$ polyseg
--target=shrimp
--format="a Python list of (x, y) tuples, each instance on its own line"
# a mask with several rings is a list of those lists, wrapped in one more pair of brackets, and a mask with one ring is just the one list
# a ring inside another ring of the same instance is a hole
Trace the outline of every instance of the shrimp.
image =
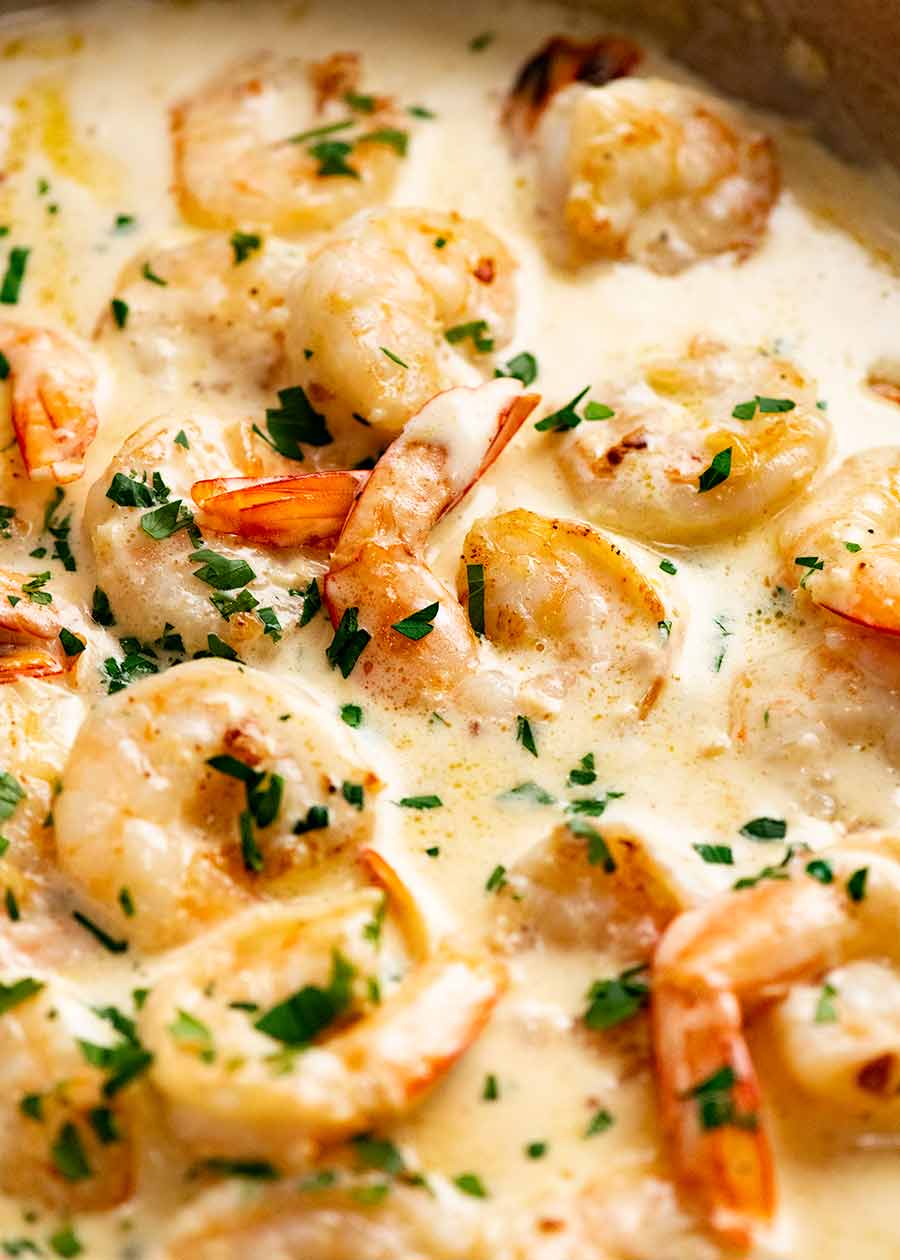
[[(98, 904), (110, 929), (148, 950), (160, 950), (190, 939), (217, 921), (257, 901), (296, 894), (310, 872), (330, 858), (354, 852), (372, 839), (379, 811), (377, 799), (380, 784), (356, 738), (320, 698), (305, 688), (226, 661), (206, 660), (181, 665), (136, 684), (102, 702), (82, 726), (68, 760), (54, 812), (57, 856), (63, 871)], [(111, 749), (117, 773), (107, 772)]]
[[(459, 602), (423, 562), (424, 548), (433, 525), (458, 502), (496, 458), (537, 404), (537, 396), (523, 396), (518, 382), (503, 379), (472, 390), (461, 388), (445, 392), (427, 404), (381, 458), (345, 523), (324, 582), (324, 599), (335, 628), (353, 617), (371, 638), (360, 664), (364, 685), (401, 707), (432, 706), (440, 698), (451, 694), (479, 664), (479, 641)], [(438, 605), (429, 620), (432, 630), (415, 640), (393, 629), (395, 624), (433, 604)]]
[(113, 298), (98, 323), (94, 336), (108, 355), (175, 397), (189, 379), (192, 392), (219, 395), (226, 391), (271, 390), (292, 383), (285, 378), (284, 345), (288, 319), (287, 290), (304, 258), (296, 246), (258, 236), (212, 234), (184, 243), (142, 249), (123, 269), (117, 279)]
[(51, 479), (58, 483), (69, 483), (83, 475), (85, 455), (95, 436), (98, 424), (94, 401), (96, 379), (94, 371), (84, 351), (69, 337), (55, 331), (0, 321), (0, 363), (10, 382), (10, 409), (18, 446), (29, 477), (33, 479)]
[(475, 522), (465, 539), (458, 581), (460, 600), (468, 607), (468, 575), (473, 565), (480, 566), (484, 577), (484, 636), (495, 647), (513, 652), (519, 659), (530, 650), (537, 668), (551, 656), (557, 658), (566, 675), (597, 677), (608, 691), (621, 693), (638, 716), (644, 718), (658, 698), (667, 677), (677, 636), (670, 611), (635, 563), (619, 548), (590, 527), (574, 521), (557, 520), (519, 509)]
[(10, 959), (4, 959), (5, 989), (25, 996), (0, 1016), (0, 1082), (4, 1103), (0, 1133), (0, 1185), (5, 1193), (29, 1200), (37, 1199), (57, 1212), (112, 1208), (129, 1197), (135, 1182), (136, 1162), (134, 1086), (120, 1088), (113, 1094), (103, 1090), (108, 1078), (96, 1061), (101, 1056), (92, 1052), (112, 1045), (116, 1039), (107, 1011), (96, 1012), (82, 1002), (73, 988), (61, 980), (41, 979), (10, 969)]
[(216, 531), (235, 534), (247, 540), (275, 546), (315, 545), (333, 540), (338, 536), (353, 504), (368, 480), (368, 471), (333, 471), (293, 477), (254, 478), (214, 478), (195, 483), (191, 490), (195, 503), (203, 509), (203, 521)]
[(630, 958), (648, 958), (666, 925), (692, 901), (682, 884), (678, 870), (670, 869), (647, 839), (625, 823), (602, 823), (577, 816), (572, 822), (560, 825), (523, 855), (507, 872), (506, 881), (498, 894), (502, 935), (514, 943), (538, 939), (546, 943), (597, 948), (613, 945)]
[[(98, 585), (111, 598), (116, 627), (151, 646), (172, 633), (180, 637), (183, 652), (206, 651), (212, 634), (236, 651), (269, 654), (303, 607), (299, 600), (312, 581), (325, 570), (326, 526), (307, 527), (303, 545), (276, 552), (205, 533), (206, 517), (193, 518), (188, 506), (193, 486), (212, 471), (237, 474), (283, 472), (297, 463), (273, 454), (263, 442), (255, 442), (247, 426), (162, 417), (149, 422), (128, 438), (88, 495), (84, 521), (96, 564)], [(335, 481), (339, 491), (345, 479), (329, 475), (320, 487), (323, 519), (332, 519)], [(172, 516), (153, 526), (161, 509)], [(209, 523), (214, 530), (221, 517), (213, 511)], [(330, 525), (334, 536), (340, 528), (340, 517)]]
[(563, 36), (551, 37), (525, 64), (517, 75), (506, 101), (502, 121), (509, 131), (516, 150), (521, 151), (532, 136), (552, 99), (569, 84), (580, 83), (596, 87), (631, 73), (641, 61), (643, 54), (639, 46), (622, 37), (606, 36), (582, 43)]
[(775, 1179), (770, 1141), (761, 1111), (761, 1090), (743, 1031), (744, 1017), (794, 983), (822, 977), (836, 964), (862, 958), (898, 958), (896, 924), (900, 908), (900, 847), (892, 836), (854, 838), (853, 850), (827, 853), (815, 860), (806, 855), (774, 869), (782, 878), (763, 878), (751, 887), (729, 892), (673, 920), (656, 951), (652, 975), (652, 1024), (661, 1110), (679, 1183), (714, 1233), (733, 1246), (746, 1247), (772, 1222), (776, 1204)]
[[(418, 953), (418, 932), (412, 960), (395, 933), (383, 894), (369, 886), (319, 907), (267, 907), (248, 912), (191, 947), (175, 971), (155, 987), (141, 1016), (142, 1038), (155, 1055), (151, 1076), (167, 1103), (170, 1123), (180, 1139), (205, 1155), (254, 1158), (265, 1151), (283, 1168), (304, 1168), (319, 1148), (406, 1113), (443, 1076), (479, 1034), (504, 988), (504, 969), (487, 954), (444, 944), (424, 955)], [(175, 1037), (171, 1031), (180, 1014), (206, 1034)], [(397, 983), (405, 957), (409, 969)]]
[(59, 676), (74, 668), (79, 660), (77, 655), (67, 656), (59, 637), (62, 627), (57, 608), (52, 603), (36, 602), (33, 598), (34, 594), (47, 595), (38, 575), (28, 575), (0, 569), (0, 685), (28, 677), (37, 678)]
[(887, 635), (900, 635), (900, 447), (880, 447), (859, 452), (846, 459), (819, 488), (784, 519), (778, 541), (787, 570), (815, 605), (847, 620)]
[(539, 211), (561, 238), (553, 242), (564, 261), (577, 262), (585, 258), (630, 259), (661, 273), (675, 273), (709, 256), (731, 251), (743, 259), (759, 245), (780, 188), (779, 166), (771, 139), (750, 128), (721, 102), (691, 88), (660, 79), (621, 78), (600, 88), (574, 83), (554, 97), (537, 132)]
[(417, 209), (391, 208), (358, 216), (328, 240), (297, 277), (289, 293), (288, 353), (295, 379), (337, 432), (357, 432), (360, 441), (386, 441), (399, 435), (406, 421), (437, 393), (456, 385), (476, 385), (494, 372), (493, 353), (512, 337), (516, 300), (514, 281), (515, 261), (503, 241), (477, 220)]
[[(179, 1215), (163, 1260), (245, 1260), (249, 1256), (277, 1256), (279, 1260), (416, 1260), (488, 1260), (477, 1224), (478, 1206), (438, 1177), (429, 1176), (427, 1189), (386, 1181), (382, 1177), (366, 1180), (336, 1172), (331, 1161), (325, 1178), (317, 1179), (315, 1171), (297, 1185), (272, 1188), (248, 1203), (244, 1187), (227, 1186), (208, 1192)], [(368, 1205), (365, 1200), (387, 1184), (391, 1192), (385, 1200)]]
[(558, 437), (560, 463), (583, 507), (592, 519), (619, 531), (661, 543), (690, 544), (709, 543), (746, 530), (779, 510), (808, 484), (829, 453), (831, 427), (815, 403), (815, 386), (789, 360), (694, 338), (683, 357), (649, 364), (632, 385), (599, 393), (615, 414), (609, 420), (585, 422)]
[[(175, 191), (184, 218), (199, 226), (223, 229), (256, 227), (287, 235), (333, 226), (362, 208), (387, 197), (406, 150), (407, 136), (402, 118), (388, 97), (359, 94), (360, 59), (352, 54), (336, 54), (326, 62), (304, 66), (298, 59), (257, 52), (224, 69), (170, 111), (175, 173)], [(371, 102), (371, 110), (354, 112), (354, 100)]]

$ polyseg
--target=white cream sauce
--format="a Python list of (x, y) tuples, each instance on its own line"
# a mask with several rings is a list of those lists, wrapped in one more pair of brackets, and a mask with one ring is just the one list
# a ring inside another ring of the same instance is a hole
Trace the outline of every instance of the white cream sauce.
[[(571, 8), (507, 0), (486, 10), (474, 4), (297, 4), (125, 3), (107, 0), (60, 15), (51, 9), (0, 19), (0, 157), (9, 142), (0, 195), (0, 270), (10, 245), (33, 248), (20, 303), (3, 315), (69, 327), (88, 338), (106, 310), (120, 269), (140, 249), (189, 238), (172, 197), (167, 108), (221, 65), (259, 47), (318, 58), (338, 49), (363, 50), (367, 84), (433, 110), (437, 119), (418, 123), (393, 201), (474, 215), (502, 235), (520, 262), (521, 314), (514, 347), (538, 355), (540, 392), (557, 407), (587, 385), (623, 378), (649, 356), (677, 351), (695, 334), (779, 349), (818, 382), (836, 433), (837, 453), (897, 440), (899, 412), (864, 388), (871, 364), (896, 357), (900, 280), (884, 256), (897, 214), (894, 178), (847, 168), (796, 127), (765, 118), (780, 147), (785, 186), (761, 249), (740, 266), (723, 257), (666, 278), (625, 262), (564, 273), (548, 266), (533, 224), (533, 187), (508, 153), (496, 121), (501, 98), (519, 64), (550, 34), (590, 35), (603, 24)], [(772, 595), (779, 571), (769, 530), (712, 548), (672, 553), (677, 575), (657, 572), (660, 557), (625, 541), (672, 605), (684, 647), (662, 699), (644, 723), (607, 713), (602, 680), (564, 697), (558, 717), (535, 725), (537, 761), (515, 741), (515, 724), (486, 725), (475, 735), (458, 715), (444, 725), (382, 709), (324, 663), (331, 630), (321, 618), (259, 664), (299, 676), (340, 704), (364, 705), (363, 737), (388, 785), (387, 798), (439, 792), (445, 808), (424, 813), (390, 808), (382, 842), (442, 925), (477, 936), (494, 926), (496, 902), (484, 885), (496, 864), (509, 865), (558, 820), (558, 808), (497, 803), (498, 794), (530, 778), (564, 801), (567, 772), (592, 751), (601, 787), (623, 792), (606, 816), (642, 828), (696, 895), (723, 886), (784, 850), (743, 840), (737, 832), (753, 816), (786, 818), (789, 840), (822, 846), (859, 825), (900, 823), (897, 770), (875, 751), (840, 749), (833, 784), (810, 794), (786, 757), (741, 756), (729, 737), (728, 696), (735, 674), (766, 654), (817, 641), (821, 631)], [(435, 1093), (390, 1134), (429, 1171), (450, 1177), (475, 1170), (491, 1193), (480, 1207), (501, 1238), (543, 1199), (594, 1181), (633, 1183), (661, 1165), (649, 1051), (641, 1034), (626, 1045), (577, 1028), (589, 985), (634, 961), (623, 957), (547, 949), (513, 956), (510, 989), (486, 1031)], [(784, 1227), (777, 1254), (801, 1260), (887, 1257), (900, 1249), (895, 1148), (877, 1149), (826, 1107), (811, 1105), (788, 1079), (759, 1024), (755, 1041), (776, 1138)], [(100, 427), (83, 480), (67, 489), (79, 572), (31, 558), (48, 492), (27, 484), (15, 450), (2, 455), (0, 498), (33, 525), (27, 540), (3, 544), (4, 564), (30, 572), (50, 566), (53, 590), (87, 610), (94, 581), (87, 542), (77, 536), (84, 497), (126, 435), (162, 412), (258, 419), (275, 398), (235, 372), (228, 388), (200, 396), (187, 373), (148, 375), (107, 345), (95, 354), (101, 374)], [(34, 682), (4, 689), (2, 768), (20, 776), (30, 795), (5, 829), (12, 839), (44, 835), (42, 864), (52, 861), (52, 846), (40, 826), (80, 709), (100, 700), (99, 663), (118, 649), (115, 637), (84, 620), (90, 646), (79, 668), (79, 699)], [(430, 553), (436, 571), (453, 585), (463, 536), (475, 518), (519, 506), (563, 517), (578, 513), (553, 459), (553, 439), (530, 426), (433, 537)], [(174, 1206), (192, 1193), (163, 1141), (152, 1150), (143, 1192), (119, 1210), (75, 1220), (86, 1255), (103, 1260), (149, 1256)], [(47, 952), (98, 1001), (110, 1002), (147, 978), (143, 967), (113, 959), (61, 926), (60, 946)], [(46, 1239), (60, 1223), (51, 1212), (23, 1219), (21, 1204), (0, 1206), (0, 1239)], [(737, 867), (704, 866), (691, 846), (699, 842), (732, 844)], [(603, 1105), (616, 1117), (609, 1131), (585, 1140), (586, 1122)], [(467, 46), (489, 21), (497, 36), (479, 53)], [(649, 69), (685, 81), (684, 72), (653, 55)], [(500, 1100), (480, 1100), (488, 1073), (500, 1080)], [(133, 231), (114, 231), (117, 214), (135, 215)], [(527, 1159), (525, 1146), (546, 1141), (544, 1158)], [(120, 773), (110, 747), (108, 774)]]

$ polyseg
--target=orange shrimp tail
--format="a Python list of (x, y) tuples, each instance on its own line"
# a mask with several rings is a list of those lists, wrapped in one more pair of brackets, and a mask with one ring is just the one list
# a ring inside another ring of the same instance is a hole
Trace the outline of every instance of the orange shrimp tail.
[(0, 685), (9, 684), (26, 677), (39, 678), (58, 676), (64, 673), (77, 658), (65, 658), (61, 652), (57, 654), (50, 648), (27, 647), (21, 646), (0, 655)]
[(368, 478), (368, 471), (329, 471), (295, 476), (260, 479), (242, 478), (218, 478), (196, 482), (192, 488), (192, 498), (204, 513), (206, 525), (220, 532), (234, 534), (251, 541), (282, 547), (324, 545), (337, 537), (352, 506)]
[(508, 96), (502, 119), (517, 149), (521, 149), (532, 135), (548, 105), (556, 93), (573, 83), (579, 82), (594, 86), (601, 86), (617, 78), (629, 75), (641, 61), (643, 54), (641, 48), (630, 40), (612, 36), (581, 42), (558, 36), (548, 40), (542, 47), (521, 69)]

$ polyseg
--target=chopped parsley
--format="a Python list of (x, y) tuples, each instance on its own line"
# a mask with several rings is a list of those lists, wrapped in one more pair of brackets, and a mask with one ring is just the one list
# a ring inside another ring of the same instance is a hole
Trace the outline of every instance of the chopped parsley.
[(130, 309), (128, 303), (119, 298), (112, 298), (110, 305), (112, 315), (115, 325), (120, 329), (124, 329), (126, 325)]
[(292, 386), (278, 391), (279, 407), (266, 409), (266, 421), (267, 435), (255, 423), (252, 430), (277, 452), (285, 457), (302, 462), (305, 457), (299, 443), (319, 447), (330, 444), (333, 440), (323, 415), (315, 410), (302, 387)]
[(857, 903), (862, 901), (866, 894), (866, 886), (868, 874), (868, 868), (859, 868), (848, 879), (846, 887), (848, 895), (853, 902)]
[(148, 508), (167, 503), (171, 492), (159, 472), (155, 470), (149, 482), (145, 471), (140, 480), (134, 475), (130, 476), (119, 472), (115, 474), (106, 492), (106, 497), (121, 507), (133, 507)]
[(79, 1132), (72, 1122), (66, 1122), (60, 1129), (51, 1146), (51, 1155), (54, 1165), (66, 1180), (73, 1182), (89, 1179), (94, 1173), (88, 1161)]
[(143, 265), (141, 272), (142, 277), (152, 283), (158, 286), (165, 287), (168, 285), (168, 281), (154, 272), (148, 260)]
[(71, 530), (71, 513), (60, 520), (56, 519), (56, 513), (64, 501), (65, 493), (61, 487), (56, 487), (54, 494), (46, 505), (43, 520), (43, 527), (55, 541), (51, 559), (59, 561), (67, 572), (75, 572), (77, 567), (69, 542), (69, 537)]
[(732, 1094), (736, 1079), (733, 1069), (727, 1064), (684, 1093), (682, 1097), (696, 1100), (700, 1125), (703, 1130), (711, 1130), (728, 1126), (753, 1131), (758, 1127), (758, 1117), (752, 1113), (738, 1113)]
[(127, 952), (129, 946), (127, 940), (115, 939), (89, 918), (80, 911), (74, 911), (71, 917), (93, 936), (108, 952), (116, 954)]
[(670, 575), (673, 575), (677, 574), (677, 567), (672, 561), (666, 558), (660, 562), (659, 567), (662, 571)]
[(344, 102), (352, 109), (357, 112), (365, 114), (371, 114), (375, 111), (376, 105), (376, 101), (375, 96), (357, 93), (353, 91), (347, 91), (343, 97)]
[(596, 780), (595, 761), (593, 753), (587, 753), (581, 760), (578, 766), (570, 770), (567, 780), (567, 786), (587, 786), (593, 784)]
[(0, 775), (0, 822), (8, 819), (13, 813), (20, 801), (27, 795), (18, 780), (11, 773), (3, 771)]
[(436, 117), (435, 113), (426, 107), (418, 104), (414, 104), (407, 107), (406, 112), (411, 116), (423, 120), (432, 120)]
[(353, 149), (353, 145), (345, 141), (330, 139), (323, 139), (309, 147), (310, 154), (318, 161), (319, 165), (316, 174), (321, 177), (343, 176), (360, 179), (359, 172), (346, 161)]
[(838, 995), (838, 990), (832, 984), (825, 982), (821, 990), (815, 1007), (814, 1022), (818, 1024), (822, 1024), (838, 1022), (839, 1014), (834, 1000)]
[(212, 1032), (204, 1022), (185, 1010), (179, 1008), (172, 1023), (167, 1026), (167, 1030), (172, 1038), (178, 1043), (180, 1048), (194, 1053), (204, 1062), (212, 1062), (215, 1058), (215, 1052)]
[(330, 1026), (349, 1006), (355, 969), (338, 951), (333, 950), (331, 975), (327, 988), (307, 985), (271, 1008), (253, 1023), (255, 1028), (287, 1046), (296, 1047), (309, 1045), (314, 1038)]
[(761, 841), (778, 841), (785, 838), (787, 830), (787, 824), (785, 820), (761, 816), (747, 822), (740, 829), (740, 834), (750, 839)]
[(506, 875), (506, 867), (499, 863), (492, 871), (485, 884), (485, 892), (499, 892), (507, 884)]
[(500, 1096), (499, 1082), (497, 1076), (490, 1072), (485, 1078), (481, 1095), (482, 1100), (490, 1102), (499, 1100)]
[(202, 563), (200, 568), (193, 572), (194, 577), (220, 591), (230, 591), (246, 585), (255, 579), (256, 573), (245, 560), (226, 556), (206, 548), (200, 548), (190, 554), (189, 560)]
[(647, 970), (647, 964), (639, 964), (624, 971), (617, 977), (594, 982), (587, 994), (588, 1006), (583, 1018), (587, 1027), (597, 1031), (609, 1029), (633, 1017), (648, 1004), (650, 992), (649, 983), (636, 978)]
[(6, 505), (0, 505), (0, 538), (7, 540), (11, 538), (11, 523), (16, 514), (15, 509)]
[(434, 628), (433, 622), (439, 610), (439, 603), (435, 602), (414, 612), (399, 622), (393, 624), (391, 628), (408, 639), (418, 641), (430, 634)]
[(734, 864), (733, 852), (730, 846), (713, 844), (695, 843), (691, 846), (705, 862), (711, 864), (730, 865)]
[(313, 578), (303, 592), (292, 588), (288, 593), (297, 596), (302, 595), (303, 602), (299, 623), (301, 628), (307, 625), (322, 607), (321, 595), (315, 578)]
[(593, 1115), (586, 1128), (583, 1135), (586, 1139), (607, 1131), (614, 1124), (614, 1118), (610, 1112), (605, 1108), (599, 1108)]
[(807, 570), (801, 579), (799, 585), (801, 589), (805, 589), (807, 584), (814, 572), (824, 570), (824, 561), (816, 556), (795, 557), (794, 564)]
[(79, 655), (84, 651), (86, 646), (85, 641), (70, 631), (66, 628), (62, 628), (59, 633), (59, 639), (67, 657), (73, 657)]
[(396, 803), (400, 807), (418, 810), (428, 810), (438, 808), (443, 806), (443, 802), (440, 796), (433, 794), (425, 794), (421, 795), (400, 798)]
[(0, 982), (0, 1015), (4, 1014), (41, 992), (45, 986), (43, 982), (30, 977), (23, 978), (8, 984)]
[(471, 52), (480, 52), (486, 49), (496, 38), (496, 32), (492, 31), (485, 31), (473, 37), (469, 42), (468, 47)]
[[(132, 650), (126, 649), (126, 655), (120, 663), (113, 657), (106, 658), (102, 667), (102, 676), (107, 685), (107, 694), (111, 695), (123, 690), (140, 678), (158, 673), (159, 667), (155, 660), (151, 659), (146, 648), (139, 645)], [(133, 647), (137, 640), (122, 640), (124, 649), (126, 642)]]
[[(103, 1072), (106, 1076), (102, 1091), (105, 1098), (112, 1098), (134, 1079), (148, 1069), (153, 1060), (153, 1055), (144, 1048), (140, 1041), (134, 1020), (126, 1016), (114, 1007), (95, 1008), (94, 1014), (110, 1023), (120, 1038), (111, 1046), (104, 1046), (78, 1039), (78, 1046), (86, 1061)], [(140, 1009), (146, 996), (146, 990), (134, 990), (135, 1006)]]
[(753, 399), (735, 405), (732, 411), (732, 417), (744, 421), (748, 421), (753, 419), (757, 411), (764, 414), (789, 412), (795, 408), (796, 404), (793, 400), (773, 398), (759, 395), (755, 395)]
[(52, 604), (52, 595), (42, 589), (50, 579), (51, 575), (49, 571), (45, 571), (30, 578), (28, 582), (24, 583), (21, 589), (31, 602), (42, 605)]
[(245, 791), (245, 807), (239, 815), (239, 835), (243, 862), (246, 870), (257, 873), (263, 869), (264, 863), (263, 856), (256, 842), (254, 826), (264, 829), (272, 824), (278, 816), (283, 801), (284, 779), (278, 773), (257, 771), (245, 762), (229, 754), (219, 754), (207, 759), (206, 764), (216, 771), (241, 782)]
[(189, 449), (190, 443), (184, 430), (182, 428), (175, 436), (173, 440), (175, 444), (185, 449)]
[(460, 324), (447, 329), (444, 335), (447, 342), (454, 345), (468, 339), (472, 341), (475, 350), (479, 353), (486, 353), (494, 350), (494, 339), (489, 334), (489, 326), (485, 320), (481, 319)]
[(130, 890), (126, 887), (122, 887), (119, 891), (117, 899), (124, 914), (128, 917), (133, 917), (136, 911), (134, 901)]
[(409, 133), (404, 130), (386, 127), (364, 134), (357, 143), (365, 142), (384, 145), (391, 148), (401, 157), (405, 157), (408, 151)]
[(236, 266), (244, 262), (256, 251), (260, 250), (262, 246), (262, 238), (257, 234), (234, 231), (229, 240), (234, 253), (234, 262)]
[(814, 859), (807, 863), (805, 870), (810, 877), (825, 885), (830, 885), (834, 879), (834, 874), (830, 863), (823, 859)]
[(14, 247), (10, 251), (3, 281), (0, 285), (0, 303), (13, 305), (18, 302), (30, 252), (30, 248)]
[(319, 805), (313, 805), (308, 808), (305, 818), (296, 822), (292, 829), (293, 834), (298, 835), (305, 834), (310, 831), (324, 829), (329, 826), (329, 813), (326, 807)]
[(538, 376), (538, 362), (534, 354), (526, 351), (512, 357), (506, 364), (495, 368), (494, 377), (507, 377), (517, 379), (526, 387), (532, 384)]
[(472, 1197), (479, 1198), (485, 1198), (489, 1197), (489, 1193), (478, 1175), (472, 1172), (464, 1172), (453, 1179), (455, 1186), (464, 1193)]
[(344, 678), (348, 678), (359, 658), (371, 639), (370, 633), (358, 626), (359, 608), (351, 607), (344, 611), (331, 643), (326, 650), (326, 657), (332, 668), (338, 667)]
[(565, 405), (536, 423), (534, 427), (539, 431), (563, 432), (577, 427), (582, 421), (582, 417), (578, 415), (575, 409), (580, 402), (589, 392), (591, 386), (587, 386)]
[(298, 144), (309, 140), (336, 133), (353, 127), (356, 123), (352, 118), (317, 127), (292, 135), (287, 142)]
[(555, 798), (542, 787), (533, 781), (526, 781), (515, 786), (499, 795), (497, 799), (503, 801), (524, 802), (546, 806), (555, 804)]
[(473, 631), (480, 636), (485, 634), (485, 573), (483, 564), (466, 564), (466, 572), (468, 599), (468, 616)]
[(536, 757), (539, 755), (532, 728), (529, 719), (522, 715), (518, 715), (516, 719), (517, 727), (516, 738), (518, 743), (520, 743), (527, 752)]
[(845, 541), (843, 545), (847, 551), (854, 554), (860, 551), (862, 548), (861, 544), (849, 541)]
[(75, 1257), (81, 1254), (84, 1249), (71, 1225), (63, 1225), (49, 1238), (49, 1244), (53, 1252), (60, 1257), (67, 1258)]
[(21, 919), (21, 914), (16, 895), (11, 887), (7, 887), (5, 893), (5, 906), (8, 918), (13, 922), (17, 922)]
[(364, 807), (364, 788), (362, 784), (356, 784), (349, 781), (343, 781), (341, 790), (344, 800), (355, 809), (362, 811)]
[(384, 355), (390, 360), (402, 368), (408, 370), (408, 364), (401, 359), (393, 352), (389, 349), (383, 346), (378, 347)]
[(548, 1150), (548, 1143), (544, 1141), (536, 1141), (527, 1144), (524, 1149), (526, 1157), (533, 1160), (543, 1158), (546, 1154)]
[(732, 448), (728, 447), (716, 453), (710, 464), (700, 475), (698, 479), (698, 493), (709, 492), (727, 480), (730, 475), (732, 462)]
[(363, 719), (363, 710), (359, 705), (353, 704), (343, 704), (340, 709), (340, 716), (342, 721), (352, 728), (358, 728), (362, 725)]

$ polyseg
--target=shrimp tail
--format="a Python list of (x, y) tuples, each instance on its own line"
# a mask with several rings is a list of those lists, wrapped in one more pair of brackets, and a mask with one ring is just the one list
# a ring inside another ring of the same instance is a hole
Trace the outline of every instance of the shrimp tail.
[(61, 675), (74, 666), (78, 659), (78, 655), (66, 656), (59, 639), (61, 626), (55, 614), (48, 607), (33, 603), (24, 597), (22, 588), (27, 579), (25, 575), (6, 571), (0, 571), (0, 645), (0, 685), (13, 682), (22, 677), (51, 677)]
[(299, 476), (258, 479), (246, 478), (217, 478), (195, 482), (191, 492), (195, 502), (203, 510), (206, 524), (219, 532), (235, 534), (251, 541), (285, 547), (325, 544), (337, 537), (352, 506), (368, 479), (369, 473), (349, 470), (320, 472)]
[(583, 83), (593, 86), (602, 86), (614, 79), (631, 74), (643, 57), (642, 49), (630, 40), (613, 36), (582, 42), (558, 36), (550, 39), (525, 64), (518, 73), (505, 105), (502, 120), (511, 135), (514, 147), (518, 151), (524, 148), (554, 95), (572, 83)]

